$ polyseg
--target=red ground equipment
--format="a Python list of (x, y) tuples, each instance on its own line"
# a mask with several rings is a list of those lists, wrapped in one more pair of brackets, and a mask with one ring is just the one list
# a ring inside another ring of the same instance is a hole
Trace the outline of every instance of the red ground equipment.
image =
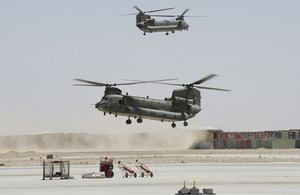
[(140, 162), (139, 163), (137, 159), (135, 165), (140, 172), (140, 177), (148, 176), (153, 177), (153, 174), (147, 166)]
[(118, 163), (118, 167), (122, 170), (123, 174), (123, 177), (128, 178), (128, 176), (133, 177), (131, 176), (136, 177), (137, 177), (137, 173), (130, 168), (125, 165), (119, 161)]
[(104, 172), (105, 173), (105, 177), (108, 178), (112, 178), (114, 176), (114, 172), (112, 171), (113, 169), (113, 160), (114, 160), (113, 158), (101, 157), (100, 160), (100, 172)]

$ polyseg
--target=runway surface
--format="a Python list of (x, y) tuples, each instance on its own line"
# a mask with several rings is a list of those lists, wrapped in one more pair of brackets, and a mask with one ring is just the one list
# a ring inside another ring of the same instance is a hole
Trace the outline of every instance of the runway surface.
[[(42, 180), (42, 167), (0, 167), (0, 194), (41, 194), (45, 195), (52, 194), (108, 194), (112, 195), (116, 194), (129, 195), (171, 195), (176, 193), (179, 189), (183, 187), (183, 181), (186, 181), (188, 187), (192, 187), (192, 182), (196, 180), (196, 187), (201, 188), (213, 188), (216, 195), (254, 195), (263, 195), (270, 194), (274, 195), (291, 194), (300, 194), (300, 163), (259, 163), (199, 164), (156, 164), (148, 166), (154, 174), (153, 178), (149, 177), (143, 178), (123, 178), (121, 170), (115, 166), (114, 170), (115, 174), (114, 178), (110, 179), (82, 179), (80, 174), (97, 171), (99, 166), (72, 166), (70, 171), (74, 179), (68, 180), (52, 179), (54, 180)], [(136, 170), (135, 166), (131, 163), (130, 167)]]

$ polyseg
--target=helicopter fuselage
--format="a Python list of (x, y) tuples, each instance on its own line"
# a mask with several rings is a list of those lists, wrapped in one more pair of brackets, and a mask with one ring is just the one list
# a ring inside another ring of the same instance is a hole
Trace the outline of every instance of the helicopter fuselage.
[(176, 20), (168, 20), (156, 21), (153, 17), (152, 19), (149, 15), (143, 14), (138, 14), (136, 18), (136, 25), (139, 29), (145, 33), (147, 32), (151, 33), (154, 32), (172, 32), (174, 33), (176, 31), (188, 30), (189, 26), (184, 20), (185, 19), (181, 19), (177, 18)]
[(177, 31), (188, 30), (189, 26), (185, 21), (181, 20), (182, 21), (177, 20), (171, 21), (167, 20), (161, 21), (157, 21), (151, 22), (153, 21), (148, 22), (146, 19), (146, 21), (142, 21), (136, 24), (137, 27), (144, 32), (172, 32)]
[(167, 98), (164, 100), (154, 99), (146, 97), (141, 97), (133, 96), (118, 94), (107, 94), (94, 106), (99, 110), (111, 114), (131, 117), (138, 118), (152, 119), (153, 120), (168, 121), (172, 122), (177, 121), (185, 121), (195, 116), (199, 112), (201, 111), (201, 107), (190, 100), (183, 98), (175, 97), (171, 98)]

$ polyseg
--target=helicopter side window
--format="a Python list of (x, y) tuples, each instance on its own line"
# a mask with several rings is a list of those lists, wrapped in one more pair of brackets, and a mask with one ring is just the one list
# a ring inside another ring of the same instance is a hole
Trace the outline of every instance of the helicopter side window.
[(124, 103), (125, 105), (124, 100), (119, 100), (119, 104), (124, 105)]

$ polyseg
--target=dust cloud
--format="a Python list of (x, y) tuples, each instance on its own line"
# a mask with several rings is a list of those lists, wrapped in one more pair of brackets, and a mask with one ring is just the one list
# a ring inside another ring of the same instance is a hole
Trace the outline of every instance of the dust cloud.
[(206, 148), (206, 136), (206, 131), (186, 130), (167, 130), (165, 131), (157, 131), (149, 133), (133, 133), (111, 134), (98, 134), (60, 133), (54, 133), (31, 135), (0, 136), (0, 152), (16, 151), (20, 152), (31, 151), (128, 151), (163, 150), (174, 150), (197, 149), (202, 147)]

